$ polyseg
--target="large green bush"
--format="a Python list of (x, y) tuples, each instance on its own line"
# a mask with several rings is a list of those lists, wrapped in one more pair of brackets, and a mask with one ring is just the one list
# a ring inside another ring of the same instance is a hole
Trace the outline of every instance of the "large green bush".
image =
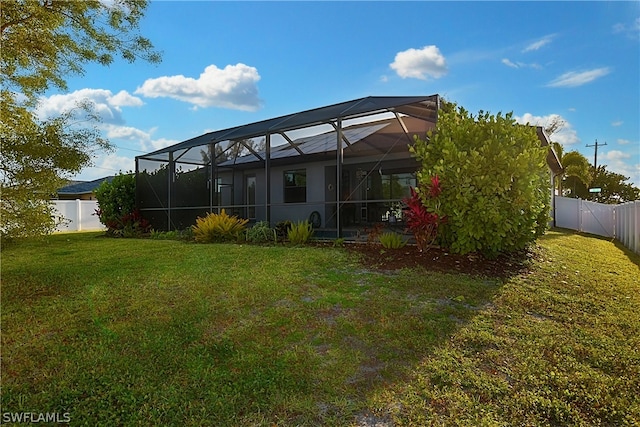
[(545, 162), (547, 148), (542, 148), (534, 127), (517, 125), (511, 113), (494, 115), (481, 111), (475, 117), (462, 108), (449, 104), (439, 112), (436, 130), (428, 133), (426, 139), (416, 138), (411, 150), (421, 165), (418, 175), (418, 182), (428, 182), (431, 177), (438, 176), (442, 182), (442, 191), (435, 204), (434, 200), (422, 194), (422, 200), (429, 209), (447, 219), (439, 231), (439, 242), (455, 253), (480, 252), (489, 256), (523, 249), (545, 231), (549, 217), (550, 199), (549, 175)]
[(99, 208), (97, 212), (100, 220), (107, 228), (107, 234), (119, 237), (132, 237), (141, 235), (149, 231), (150, 225), (141, 215), (135, 205), (135, 194), (136, 188), (135, 175), (131, 174), (124, 174), (120, 173), (114, 177), (111, 181), (104, 181), (95, 191), (96, 196)]

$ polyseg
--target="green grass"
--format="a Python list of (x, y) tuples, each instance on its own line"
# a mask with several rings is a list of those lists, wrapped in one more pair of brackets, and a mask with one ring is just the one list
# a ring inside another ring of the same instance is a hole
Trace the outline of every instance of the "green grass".
[(640, 419), (640, 258), (610, 241), (554, 230), (541, 239), (531, 273), (505, 280), (404, 270), (394, 274), (366, 271), (344, 249), (223, 244), (201, 245), (165, 240), (106, 239), (96, 234), (67, 234), (16, 244), (2, 250), (2, 412), (67, 412), (73, 425), (358, 425), (366, 421), (402, 425), (626, 425)]

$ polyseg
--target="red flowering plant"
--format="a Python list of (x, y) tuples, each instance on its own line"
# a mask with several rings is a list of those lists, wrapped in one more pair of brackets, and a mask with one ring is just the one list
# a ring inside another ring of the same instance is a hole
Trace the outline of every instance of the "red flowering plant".
[[(427, 250), (430, 245), (436, 240), (439, 225), (447, 219), (434, 212), (430, 212), (424, 204), (419, 192), (411, 187), (411, 197), (402, 201), (407, 205), (403, 215), (407, 226), (407, 230), (413, 234), (418, 248), (421, 252)], [(420, 192), (427, 198), (436, 200), (442, 191), (438, 175), (431, 177), (431, 182), (428, 188), (424, 188)]]
[(135, 209), (133, 211), (120, 216), (114, 215), (107, 217), (104, 212), (99, 209), (97, 209), (95, 213), (100, 219), (100, 220), (107, 228), (107, 234), (116, 237), (137, 237), (145, 234), (149, 232), (151, 228), (151, 224), (144, 218), (142, 216), (139, 210)]

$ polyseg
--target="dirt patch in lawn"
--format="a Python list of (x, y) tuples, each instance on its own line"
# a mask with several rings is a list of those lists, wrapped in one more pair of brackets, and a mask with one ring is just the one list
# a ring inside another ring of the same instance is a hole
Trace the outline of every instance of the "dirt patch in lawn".
[(431, 271), (477, 275), (502, 278), (506, 278), (528, 272), (536, 255), (531, 251), (524, 250), (511, 254), (503, 254), (494, 259), (489, 259), (479, 254), (456, 255), (440, 248), (432, 248), (422, 253), (414, 246), (408, 246), (398, 249), (386, 249), (376, 244), (348, 243), (344, 245), (348, 251), (358, 254), (363, 264), (368, 268), (378, 270), (396, 270), (404, 268), (422, 268)]

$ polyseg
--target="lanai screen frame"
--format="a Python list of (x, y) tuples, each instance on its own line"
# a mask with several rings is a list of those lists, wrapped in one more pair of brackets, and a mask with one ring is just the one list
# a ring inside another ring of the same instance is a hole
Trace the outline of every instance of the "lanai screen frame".
[[(215, 158), (217, 146), (227, 143), (229, 148), (232, 143), (262, 137), (266, 140), (264, 154), (258, 153), (249, 147), (245, 147), (263, 163), (265, 184), (264, 211), (266, 220), (271, 222), (271, 138), (274, 134), (283, 136), (286, 142), (297, 150), (301, 156), (308, 156), (294, 145), (292, 140), (286, 136), (287, 132), (296, 131), (323, 125), (330, 125), (336, 132), (336, 188), (341, 188), (344, 144), (350, 144), (343, 134), (343, 122), (351, 120), (366, 121), (384, 113), (391, 114), (397, 119), (408, 139), (408, 143), (413, 141), (402, 119), (405, 115), (436, 124), (440, 105), (440, 96), (436, 94), (427, 96), (385, 97), (367, 97), (274, 118), (205, 134), (147, 154), (136, 157), (136, 182), (140, 184), (142, 162), (153, 162), (166, 164), (166, 205), (158, 208), (141, 208), (141, 185), (136, 185), (136, 203), (143, 214), (147, 211), (166, 212), (166, 230), (177, 229), (172, 220), (172, 212), (190, 207), (172, 206), (172, 190), (175, 186), (176, 174), (176, 164), (206, 167), (208, 178), (209, 201), (208, 212), (220, 211), (220, 204), (213, 204), (217, 163), (211, 160)], [(336, 190), (336, 212), (337, 238), (342, 237), (342, 224), (339, 207), (343, 204), (341, 192)], [(184, 157), (194, 148), (208, 146), (208, 161), (204, 153), (200, 162)], [(192, 209), (204, 209), (206, 206), (199, 206)]]

